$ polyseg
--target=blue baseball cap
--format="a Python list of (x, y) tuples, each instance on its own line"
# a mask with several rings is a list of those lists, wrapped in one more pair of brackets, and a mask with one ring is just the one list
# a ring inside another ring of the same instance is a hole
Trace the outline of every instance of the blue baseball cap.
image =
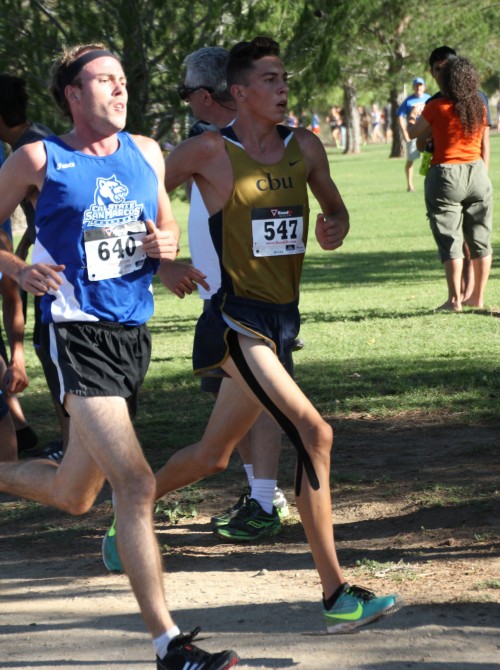
[(425, 85), (425, 82), (423, 78), (419, 77), (418, 77), (413, 80), (413, 85)]

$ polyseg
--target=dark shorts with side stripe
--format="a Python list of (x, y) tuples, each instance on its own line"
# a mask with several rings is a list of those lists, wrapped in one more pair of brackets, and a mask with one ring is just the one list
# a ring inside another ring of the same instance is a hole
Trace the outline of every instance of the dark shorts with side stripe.
[(89, 397), (98, 396), (111, 396), (122, 397), (132, 402), (131, 410), (134, 408), (138, 391), (145, 377), (151, 357), (151, 337), (146, 325), (137, 326), (100, 322), (69, 322), (42, 326), (41, 345), (49, 353), (54, 364), (54, 373), (48, 381), (51, 392), (62, 402), (66, 393)]
[[(287, 371), (293, 377), (293, 368), (292, 349), (300, 329), (300, 317), (297, 302), (282, 305), (225, 295), (220, 291), (212, 297), (211, 301), (200, 317), (196, 326), (193, 350), (193, 369), (195, 374), (205, 376), (224, 376), (221, 366), (229, 355), (227, 340), (227, 332), (231, 329), (263, 340), (272, 348)], [(230, 326), (224, 319), (225, 314), (235, 323)]]
[[(204, 392), (208, 392), (216, 395), (219, 391), (222, 380), (222, 376), (200, 376), (200, 389)], [(209, 309), (211, 303), (210, 298), (203, 300), (203, 311)]]

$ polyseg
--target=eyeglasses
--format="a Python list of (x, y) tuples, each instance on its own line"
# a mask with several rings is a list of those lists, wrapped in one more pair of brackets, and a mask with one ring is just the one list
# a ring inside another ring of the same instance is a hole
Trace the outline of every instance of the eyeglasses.
[(201, 85), (194, 87), (190, 87), (183, 84), (180, 84), (177, 89), (178, 93), (180, 97), (183, 101), (187, 101), (190, 95), (195, 92), (202, 89), (210, 93), (213, 93), (213, 89), (209, 87)]

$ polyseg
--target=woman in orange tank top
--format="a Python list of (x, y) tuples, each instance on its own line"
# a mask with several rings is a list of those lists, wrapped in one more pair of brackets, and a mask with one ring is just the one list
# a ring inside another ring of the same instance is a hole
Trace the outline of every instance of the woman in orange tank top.
[[(464, 57), (453, 56), (448, 59), (442, 73), (442, 89), (444, 96), (433, 99), (425, 107), (422, 114), (407, 130), (412, 139), (426, 134), (431, 126), (434, 139), (434, 154), (431, 167), (425, 181), (425, 195), (427, 212), (431, 227), (445, 271), (448, 289), (448, 298), (438, 309), (459, 312), (463, 305), (483, 308), (484, 292), (491, 266), (492, 188), (488, 175), (489, 147), (485, 131), (487, 127), (484, 103), (479, 96), (479, 74), (470, 61)], [(470, 297), (463, 301), (461, 291), (461, 279), (463, 264), (463, 244), (465, 240), (470, 249), (475, 278), (475, 286)]]

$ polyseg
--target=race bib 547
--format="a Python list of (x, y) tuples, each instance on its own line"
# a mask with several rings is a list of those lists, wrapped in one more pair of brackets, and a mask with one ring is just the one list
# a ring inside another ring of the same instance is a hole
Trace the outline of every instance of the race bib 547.
[(291, 255), (305, 253), (305, 247), (303, 239), (304, 230), (303, 213), (303, 206), (293, 206), (278, 208), (256, 208), (252, 210), (252, 231), (253, 251), (254, 257)]

